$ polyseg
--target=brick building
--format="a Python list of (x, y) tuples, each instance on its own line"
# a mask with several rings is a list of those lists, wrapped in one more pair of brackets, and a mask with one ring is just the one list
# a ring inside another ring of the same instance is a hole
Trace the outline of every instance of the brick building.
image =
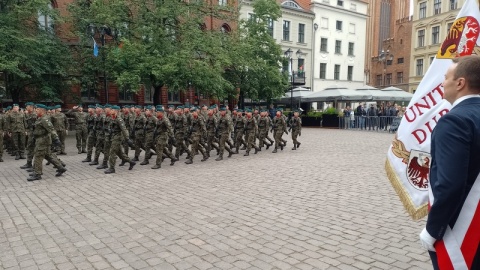
[[(75, 100), (80, 98), (84, 104), (106, 103), (115, 104), (140, 104), (138, 105), (159, 104), (165, 105), (172, 104), (176, 105), (183, 104), (198, 104), (196, 105), (208, 104), (220, 101), (214, 100), (197, 92), (193, 86), (186, 87), (185, 91), (178, 93), (169, 92), (166, 86), (158, 89), (150, 88), (143, 85), (140, 88), (135, 94), (125, 89), (121, 89), (112, 81), (108, 80), (108, 73), (107, 76), (107, 92), (103, 84), (104, 79), (103, 75), (99, 76), (98, 81), (98, 89), (97, 93), (90, 90), (86, 90), (82, 91), (80, 86), (76, 85), (72, 87), (72, 95), (63, 97), (65, 107), (71, 107), (75, 105)], [(237, 21), (230, 21), (220, 20), (212, 16), (205, 17), (203, 28), (206, 30), (219, 30), (227, 33), (235, 30), (237, 26)], [(69, 25), (55, 25), (55, 33), (59, 36), (68, 44), (72, 46), (78, 45), (78, 37), (72, 37), (68, 30)], [(52, 0), (51, 8), (58, 9), (61, 15), (68, 17), (68, 5), (75, 0)], [(233, 6), (235, 11), (239, 3), (235, 0), (211, 0), (212, 5), (228, 6)], [(231, 107), (237, 101), (229, 100)], [(39, 20), (45, 20), (48, 25), (48, 18), (39, 18)], [(231, 17), (236, 18), (236, 16)]]
[(410, 0), (369, 0), (369, 18), (367, 22), (367, 43), (365, 55), (365, 75), (367, 80), (367, 84), (379, 88), (394, 86), (402, 89), (408, 91), (410, 63), (410, 54), (412, 30), (412, 19), (409, 14), (410, 6)]

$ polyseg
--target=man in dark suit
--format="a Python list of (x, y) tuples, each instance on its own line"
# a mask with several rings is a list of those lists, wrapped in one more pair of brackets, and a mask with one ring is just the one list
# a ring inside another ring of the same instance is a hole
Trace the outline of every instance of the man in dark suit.
[(440, 119), (432, 134), (431, 147), (432, 162), (430, 173), (430, 209), (425, 229), (421, 232), (420, 237), (422, 245), (429, 250), (434, 269), (480, 269), (480, 207), (479, 203), (480, 195), (480, 67), (480, 57), (472, 55), (453, 59), (453, 64), (447, 71), (443, 84), (444, 90), (444, 98), (453, 105), (452, 109)]

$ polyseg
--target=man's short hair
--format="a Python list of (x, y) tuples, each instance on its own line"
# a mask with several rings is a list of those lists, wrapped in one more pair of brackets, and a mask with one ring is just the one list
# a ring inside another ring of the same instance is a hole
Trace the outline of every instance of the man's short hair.
[(480, 93), (480, 56), (474, 55), (467, 56), (459, 57), (452, 59), (453, 63), (457, 64), (454, 73), (454, 79), (464, 78), (469, 89)]

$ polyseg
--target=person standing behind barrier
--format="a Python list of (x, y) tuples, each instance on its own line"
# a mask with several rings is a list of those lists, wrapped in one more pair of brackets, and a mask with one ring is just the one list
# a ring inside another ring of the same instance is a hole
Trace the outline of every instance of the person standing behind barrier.
[(357, 108), (357, 109), (356, 113), (357, 117), (359, 124), (358, 122), (358, 127), (361, 129), (366, 129), (365, 122), (365, 118), (366, 120), (367, 113), (363, 105), (361, 103)]
[(386, 129), (385, 120), (386, 113), (385, 108), (383, 102), (378, 109), (377, 111), (377, 115), (379, 120), (378, 126), (379, 124), (379, 129)]
[(350, 128), (353, 128), (351, 129), (355, 128), (355, 114), (354, 110), (350, 110)]
[(76, 106), (73, 107), (72, 110), (67, 111), (66, 115), (71, 115), (73, 116), (75, 120), (76, 138), (76, 146), (78, 150), (78, 154), (85, 153), (86, 153), (86, 143), (88, 134), (87, 132), (86, 119), (87, 113), (83, 112), (83, 108), (80, 103), (80, 105)]
[(371, 129), (375, 130), (376, 126), (377, 115), (377, 111), (373, 104), (372, 103), (370, 107), (367, 111), (368, 121), (368, 130), (372, 130)]
[(350, 127), (350, 119), (351, 111), (350, 106), (348, 106), (343, 110), (344, 120), (344, 127), (345, 129), (349, 129)]

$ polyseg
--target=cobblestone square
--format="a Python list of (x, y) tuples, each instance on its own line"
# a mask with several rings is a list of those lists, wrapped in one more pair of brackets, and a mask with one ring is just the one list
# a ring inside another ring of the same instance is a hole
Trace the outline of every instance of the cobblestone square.
[(172, 167), (167, 159), (159, 170), (150, 169), (152, 164), (145, 166), (136, 165), (131, 172), (126, 167), (116, 167), (117, 174), (108, 175), (81, 161), (87, 154), (76, 154), (75, 137), (71, 133), (67, 140), (67, 156), (59, 156), (67, 165), (68, 171), (58, 179), (52, 166), (44, 166), (43, 181), (27, 182), (28, 173), (19, 168), (26, 160), (16, 161), (5, 153), (4, 162), (0, 164), (0, 269), (267, 269), (431, 269), (427, 254), (420, 246), (418, 236), (426, 220), (413, 221), (408, 217), (387, 178), (383, 169), (388, 147), (394, 134), (344, 130), (305, 128), (299, 138), (303, 145), (296, 151), (290, 150), (292, 146), (290, 137), (286, 149), (275, 154), (269, 150), (245, 157), (242, 153), (218, 162), (212, 158), (202, 163), (198, 155), (191, 166), (184, 164), (185, 155)]

